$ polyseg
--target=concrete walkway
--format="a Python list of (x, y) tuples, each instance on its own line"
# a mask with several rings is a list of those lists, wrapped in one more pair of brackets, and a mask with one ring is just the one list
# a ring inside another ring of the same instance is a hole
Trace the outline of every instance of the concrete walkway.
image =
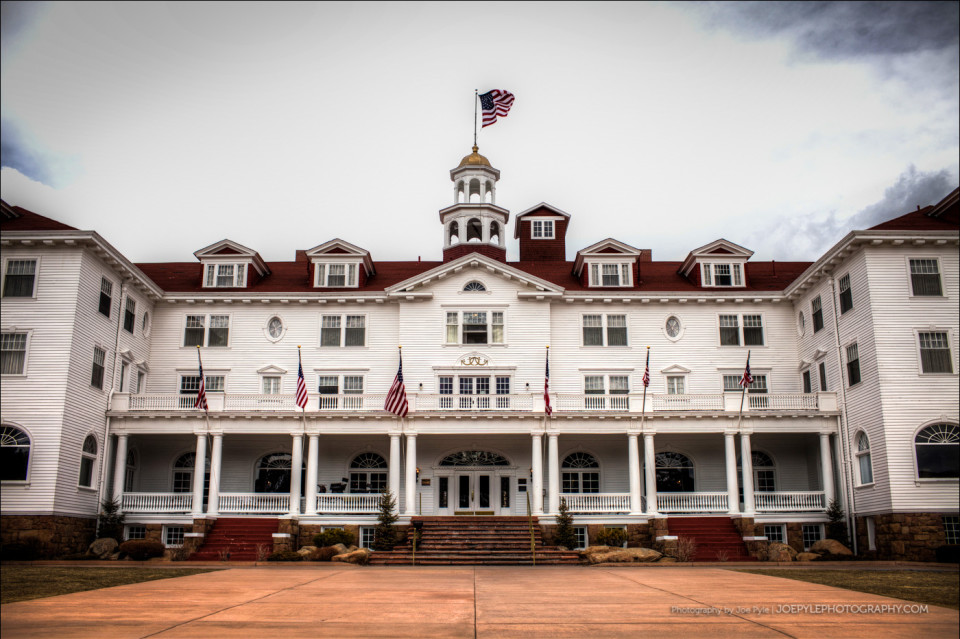
[[(36, 638), (173, 638), (261, 637), (270, 639), (319, 638), (474, 638), (547, 637), (554, 639), (589, 637), (737, 637), (863, 637), (956, 638), (960, 627), (959, 611), (930, 606), (927, 612), (915, 612), (920, 604), (786, 579), (733, 572), (715, 568), (664, 568), (656, 570), (592, 567), (417, 567), (357, 567), (318, 564), (314, 567), (240, 568), (16, 603), (0, 606), (0, 630), (4, 639)], [(826, 606), (847, 606), (841, 612)]]

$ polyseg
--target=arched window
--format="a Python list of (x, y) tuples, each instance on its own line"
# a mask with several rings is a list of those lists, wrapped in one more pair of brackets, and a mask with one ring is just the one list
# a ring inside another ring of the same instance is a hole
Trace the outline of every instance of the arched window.
[(482, 223), (480, 219), (476, 218), (471, 218), (467, 224), (467, 242), (482, 242)]
[(485, 202), (492, 203), (493, 201), (494, 186), (492, 182), (488, 180), (485, 184)]
[(137, 466), (137, 456), (135, 450), (129, 450), (127, 454), (124, 481), (124, 492), (133, 492), (134, 486), (134, 482)]
[(350, 493), (380, 493), (387, 489), (387, 474), (388, 464), (382, 455), (371, 452), (366, 452), (355, 457), (350, 464)]
[[(195, 467), (195, 452), (183, 453), (174, 463), (173, 470), (173, 493), (187, 493), (192, 492), (192, 487), (193, 475)], [(210, 467), (209, 458), (205, 458), (205, 471), (204, 495), (208, 495), (209, 483), (209, 469)]]
[[(751, 460), (754, 482), (754, 490), (757, 492), (776, 492), (775, 465), (771, 457), (765, 453), (760, 451), (751, 451)], [(740, 483), (740, 496), (742, 501), (742, 460), (738, 455), (737, 462), (737, 476)]]
[(448, 245), (454, 245), (460, 243), (459, 232), (459, 227), (458, 222), (454, 221), (449, 224)]
[(600, 493), (600, 482), (599, 463), (593, 455), (585, 452), (573, 452), (562, 461), (562, 493)]
[(494, 221), (490, 223), (490, 243), (500, 245), (500, 225)]
[(655, 459), (657, 491), (666, 493), (675, 492), (694, 492), (694, 466), (691, 460), (683, 454), (672, 452), (662, 452), (656, 454)]
[[(292, 470), (292, 457), (290, 453), (277, 452), (265, 455), (260, 459), (257, 465), (257, 473), (254, 490), (259, 493), (290, 493)], [(300, 494), (304, 495), (306, 473), (304, 464), (301, 468), (301, 479)]]
[(957, 479), (960, 475), (960, 427), (955, 424), (940, 423), (925, 427), (915, 436), (915, 445), (918, 479)]
[(856, 455), (858, 460), (859, 476), (860, 484), (868, 484), (873, 483), (872, 464), (872, 459), (869, 439), (866, 433), (862, 431), (858, 433), (856, 440), (857, 446)]
[(0, 481), (27, 481), (31, 444), (29, 436), (21, 429), (8, 425), (3, 425), (0, 429)]
[(96, 466), (98, 447), (96, 438), (92, 435), (88, 435), (84, 440), (82, 448), (80, 466), (79, 485), (82, 487), (93, 487), (94, 470)]
[(472, 450), (470, 451), (462, 451), (448, 455), (440, 461), (440, 466), (510, 466), (509, 461), (501, 455), (496, 452)]
[(469, 186), (469, 194), (468, 201), (472, 203), (480, 203), (480, 181), (475, 178), (470, 181)]
[(481, 282), (475, 281), (471, 281), (464, 286), (463, 289), (464, 292), (480, 292), (487, 291), (485, 287)]

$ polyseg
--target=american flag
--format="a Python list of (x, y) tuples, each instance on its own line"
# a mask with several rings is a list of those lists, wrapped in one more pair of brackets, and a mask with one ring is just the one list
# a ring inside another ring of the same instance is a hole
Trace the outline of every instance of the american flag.
[(744, 373), (739, 382), (740, 386), (745, 388), (752, 384), (754, 380), (751, 374), (750, 369), (749, 359), (750, 357), (748, 352), (748, 356)]
[(549, 351), (547, 351), (545, 374), (544, 392), (545, 412), (548, 416), (552, 414), (552, 408), (550, 403), (549, 388)]
[(507, 91), (499, 90), (493, 90), (479, 96), (482, 110), (482, 128), (495, 123), (498, 116), (506, 117), (513, 103), (515, 98), (513, 94)]
[(200, 358), (200, 352), (198, 347), (199, 377), (199, 385), (198, 394), (195, 401), (194, 406), (195, 409), (200, 409), (207, 411), (208, 407), (205, 389), (205, 379), (202, 367), (202, 361)]
[(645, 371), (642, 378), (643, 385), (645, 388), (649, 386), (650, 381), (649, 364), (650, 352), (648, 346), (647, 354)]
[(296, 404), (300, 407), (305, 410), (307, 402), (307, 391), (302, 366), (302, 359), (298, 349), (298, 376), (296, 392)]
[(401, 356), (397, 374), (387, 396), (384, 409), (401, 417), (405, 417), (408, 412), (408, 404), (403, 377), (402, 368), (402, 353)]

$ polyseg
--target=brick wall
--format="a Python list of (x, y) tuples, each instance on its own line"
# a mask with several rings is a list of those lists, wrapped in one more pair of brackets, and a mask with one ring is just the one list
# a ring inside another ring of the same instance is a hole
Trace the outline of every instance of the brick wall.
[(520, 250), (520, 261), (565, 261), (566, 257), (565, 244), (565, 236), (568, 223), (566, 219), (554, 221), (555, 238), (550, 240), (542, 239), (532, 239), (531, 234), (531, 220), (526, 217), (520, 220), (519, 246)]
[(449, 262), (468, 254), (476, 252), (502, 262), (506, 262), (506, 249), (483, 244), (478, 244), (464, 243), (445, 249), (443, 253), (443, 262)]
[(5, 515), (0, 518), (0, 541), (4, 544), (24, 541), (30, 538), (36, 538), (43, 544), (51, 556), (85, 552), (94, 539), (96, 531), (96, 519), (49, 515)]

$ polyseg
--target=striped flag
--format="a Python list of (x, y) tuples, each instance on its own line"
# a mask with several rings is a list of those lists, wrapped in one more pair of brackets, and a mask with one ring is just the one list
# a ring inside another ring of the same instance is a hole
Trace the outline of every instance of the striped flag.
[(405, 417), (408, 412), (408, 404), (403, 377), (402, 366), (402, 351), (400, 357), (400, 361), (397, 374), (387, 396), (384, 409), (401, 417)]
[(645, 371), (643, 375), (642, 380), (644, 388), (648, 387), (650, 382), (649, 364), (650, 352), (649, 347), (648, 347), (646, 360), (646, 364)]
[(507, 91), (499, 90), (493, 90), (479, 96), (482, 112), (482, 128), (495, 123), (498, 116), (506, 117), (515, 99), (513, 94)]
[(750, 355), (748, 351), (748, 356), (744, 373), (739, 382), (739, 386), (746, 388), (752, 384), (754, 380), (751, 374), (749, 361), (750, 359)]
[(298, 377), (296, 391), (296, 404), (304, 410), (307, 404), (307, 391), (302, 366), (302, 359), (300, 355), (299, 346), (298, 349)]
[[(549, 388), (549, 350), (547, 350), (545, 373), (544, 395), (545, 407), (545, 412), (548, 416), (552, 414), (552, 408), (550, 403)], [(549, 349), (548, 345), (547, 349)]]
[(198, 394), (195, 401), (194, 406), (195, 409), (200, 409), (207, 411), (208, 407), (205, 389), (205, 378), (202, 367), (202, 362), (199, 347), (198, 347), (199, 379), (199, 385)]

